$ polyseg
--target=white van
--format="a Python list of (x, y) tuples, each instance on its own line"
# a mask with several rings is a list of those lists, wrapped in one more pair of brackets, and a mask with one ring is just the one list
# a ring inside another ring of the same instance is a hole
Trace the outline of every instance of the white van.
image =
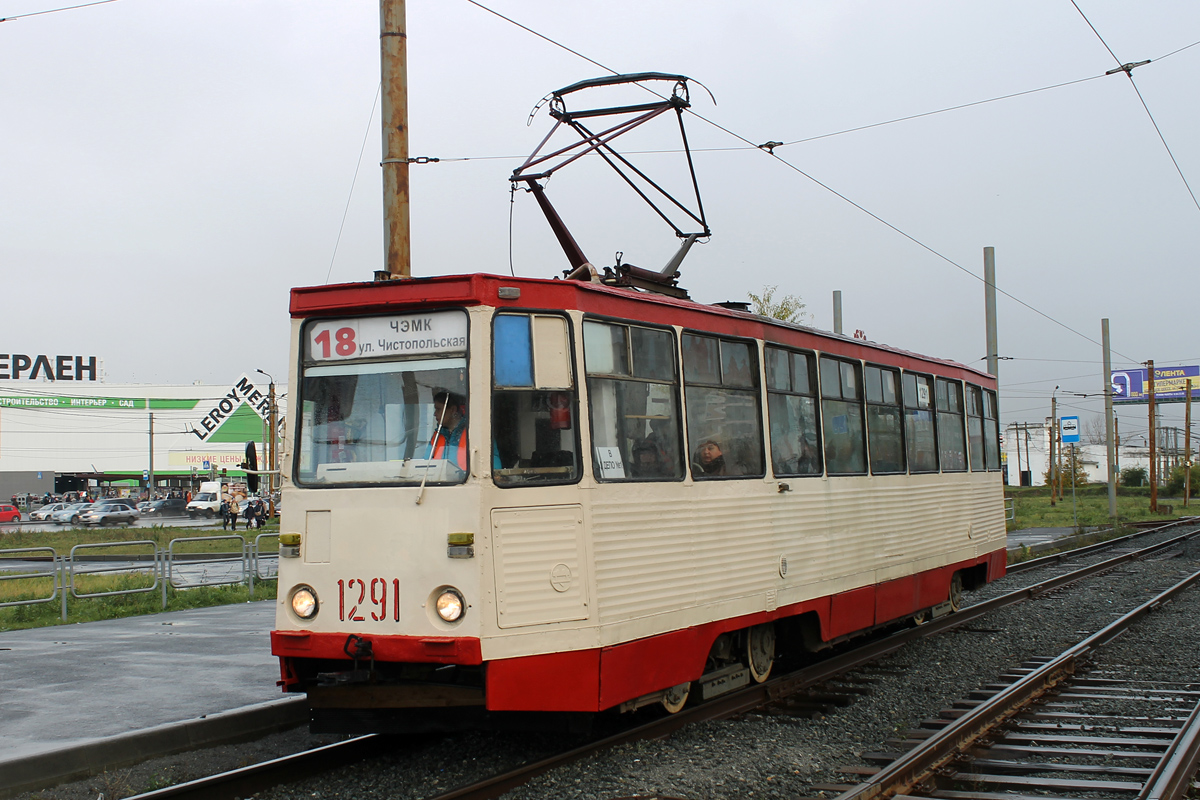
[(222, 485), (220, 481), (209, 481), (200, 483), (199, 490), (188, 504), (187, 509), (188, 516), (194, 519), (200, 516), (208, 518), (215, 518), (219, 513), (221, 502)]

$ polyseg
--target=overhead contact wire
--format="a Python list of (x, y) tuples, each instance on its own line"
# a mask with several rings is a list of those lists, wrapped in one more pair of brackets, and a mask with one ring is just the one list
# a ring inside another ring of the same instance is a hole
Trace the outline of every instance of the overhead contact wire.
[(377, 88), (366, 130), (360, 150), (350, 188), (332, 255), (330, 264), (324, 284), (328, 284), (339, 247), (357, 179), (361, 166), (362, 160), (370, 133), (376, 107), (380, 98), (382, 82)]
[(18, 19), (43, 15), (65, 11), (80, 9), (93, 6), (116, 2), (116, 0), (96, 0), (98, 1), (73, 6), (50, 9), (36, 12), (32, 12), (0, 18), (0, 23)]
[[(688, 112), (702, 121), (749, 145), (761, 150), (781, 163), (911, 242), (978, 281), (985, 282), (984, 278), (895, 226), (806, 172), (769, 149), (760, 146), (743, 136), (689, 108)], [(513, 24), (555, 46), (565, 50), (614, 75), (621, 73), (571, 48), (481, 4), (476, 0), (466, 0), (471, 4)], [(996, 291), (1045, 319), (1097, 346), (1103, 346), (1100, 342), (1062, 322), (1002, 289), (995, 287)], [(1137, 360), (1110, 348), (1110, 351), (1132, 362)], [(662, 98), (661, 94), (643, 85), (643, 89)]]

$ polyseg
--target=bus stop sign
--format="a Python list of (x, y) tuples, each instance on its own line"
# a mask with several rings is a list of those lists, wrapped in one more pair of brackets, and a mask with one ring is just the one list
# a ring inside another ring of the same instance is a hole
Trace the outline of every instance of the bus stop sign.
[(1061, 441), (1064, 443), (1078, 443), (1080, 440), (1079, 427), (1079, 418), (1076, 416), (1065, 416), (1060, 418), (1060, 425)]

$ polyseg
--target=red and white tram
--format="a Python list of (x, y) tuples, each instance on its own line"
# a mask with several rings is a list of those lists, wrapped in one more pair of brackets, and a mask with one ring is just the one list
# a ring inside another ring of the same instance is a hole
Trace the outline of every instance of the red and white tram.
[(1000, 577), (1005, 571), (1005, 533), (995, 380), (970, 367), (719, 307), (585, 281), (513, 278), (478, 274), (293, 289), (292, 363), (277, 618), (272, 644), (287, 692), (307, 692), (316, 731), (404, 730), (435, 724), (485, 724), (509, 712), (592, 712), (657, 703), (675, 711), (687, 700), (766, 678), (778, 653), (824, 646), (875, 627), (954, 610), (962, 589)]

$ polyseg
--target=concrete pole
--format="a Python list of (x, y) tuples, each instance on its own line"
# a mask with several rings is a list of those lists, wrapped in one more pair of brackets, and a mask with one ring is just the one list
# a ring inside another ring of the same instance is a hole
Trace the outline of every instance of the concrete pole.
[[(1056, 503), (1056, 481), (1058, 474), (1057, 463), (1055, 459), (1056, 453), (1056, 436), (1058, 425), (1057, 421), (1056, 400), (1056, 396), (1052, 394), (1052, 408), (1051, 425), (1049, 433), (1049, 467), (1051, 494), (1050, 503), (1053, 507)], [(1055, 391), (1059, 388), (1056, 386)]]
[(1150, 359), (1147, 363), (1148, 391), (1149, 437), (1148, 441), (1149, 449), (1149, 473), (1151, 487), (1150, 502), (1150, 509), (1151, 513), (1157, 513), (1157, 476), (1156, 429), (1156, 412), (1154, 378), (1154, 361)]
[(1192, 463), (1191, 446), (1191, 435), (1190, 431), (1191, 423), (1192, 388), (1192, 378), (1187, 378), (1185, 382), (1186, 396), (1185, 427), (1184, 439), (1185, 467), (1184, 506), (1188, 508), (1190, 500), (1190, 480)]
[(382, 121), (383, 155), (382, 159), (386, 261), (386, 271), (391, 279), (410, 277), (411, 272), (409, 209), (409, 147), (407, 103), (406, 28), (405, 0), (380, 0), (381, 38)]
[(147, 499), (153, 501), (154, 471), (154, 418), (153, 413), (149, 413), (149, 451)]
[(998, 376), (998, 346), (996, 300), (995, 269), (994, 248), (989, 246), (984, 248), (985, 315), (986, 322), (987, 358), (987, 368), (990, 375)]
[(1116, 450), (1111, 375), (1111, 357), (1109, 319), (1102, 318), (1103, 375), (1105, 406), (1105, 420), (1107, 453), (1109, 516), (1115, 520), (1117, 515), (1116, 492), (1116, 482), (1118, 475), (1116, 471)]
[(834, 333), (839, 334), (843, 334), (842, 303), (842, 292), (836, 289), (833, 293), (833, 303)]
[(270, 436), (269, 465), (268, 469), (272, 471), (268, 476), (268, 484), (272, 494), (281, 482), (274, 471), (279, 469), (278, 460), (278, 427), (275, 384), (272, 380), (269, 384), (269, 414)]

